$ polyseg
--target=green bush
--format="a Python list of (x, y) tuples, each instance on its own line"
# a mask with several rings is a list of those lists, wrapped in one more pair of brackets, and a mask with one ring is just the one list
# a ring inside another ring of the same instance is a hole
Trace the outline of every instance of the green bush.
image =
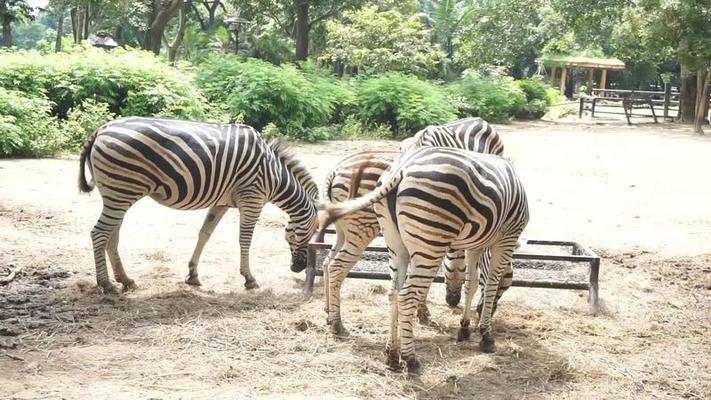
[(363, 79), (358, 82), (356, 98), (359, 120), (365, 124), (388, 124), (395, 135), (410, 135), (428, 125), (445, 123), (456, 119), (456, 109), (451, 100), (440, 86), (414, 77), (397, 73), (390, 73), (370, 78)]
[(99, 49), (81, 47), (70, 53), (43, 55), (35, 51), (21, 51), (3, 54), (0, 63), (0, 87), (22, 91), (34, 96), (44, 94), (53, 104), (51, 113), (63, 119), (67, 117), (69, 110), (78, 107), (88, 98), (107, 104), (113, 114), (149, 116), (159, 115), (195, 119), (205, 119), (205, 102), (192, 82), (192, 75), (187, 71), (170, 67), (153, 55), (145, 51), (119, 49), (109, 52)]
[(510, 77), (498, 75), (482, 76), (478, 74), (465, 74), (460, 81), (456, 82), (452, 87), (453, 92), (458, 98), (459, 113), (461, 117), (474, 116), (479, 116), (491, 122), (507, 122), (527, 104), (525, 92)]
[(43, 156), (53, 154), (59, 150), (63, 143), (63, 139), (56, 119), (50, 115), (51, 103), (43, 97), (30, 96), (18, 91), (7, 90), (0, 87), (0, 156)]
[(553, 103), (553, 98), (548, 94), (549, 86), (539, 79), (522, 79), (524, 80), (515, 81), (525, 94), (527, 103), (518, 110), (515, 115), (518, 118), (538, 119), (547, 113), (549, 108)]
[(78, 150), (82, 148), (88, 136), (92, 134), (95, 130), (105, 123), (116, 117), (109, 111), (109, 104), (103, 103), (90, 99), (86, 99), (80, 106), (69, 111), (67, 120), (62, 123), (62, 130), (64, 138), (64, 144), (62, 148), (70, 150)]
[(316, 74), (305, 74), (291, 65), (276, 66), (254, 59), (245, 60), (234, 56), (214, 57), (201, 65), (198, 72), (198, 83), (210, 101), (223, 104), (233, 119), (242, 114), (245, 123), (260, 130), (272, 122), (285, 136), (295, 139), (307, 139), (309, 128), (326, 125), (331, 119), (340, 102), (348, 101), (349, 96), (346, 86), (339, 85), (334, 79)]

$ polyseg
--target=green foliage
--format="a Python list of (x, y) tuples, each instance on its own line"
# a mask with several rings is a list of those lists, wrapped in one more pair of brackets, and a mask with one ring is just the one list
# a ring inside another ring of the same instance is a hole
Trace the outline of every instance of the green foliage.
[(21, 92), (4, 89), (0, 87), (0, 156), (42, 156), (54, 154), (61, 147), (62, 139), (56, 119), (50, 116), (51, 103), (40, 96), (30, 96)]
[(547, 113), (550, 106), (552, 105), (553, 99), (548, 93), (549, 87), (540, 79), (527, 79), (516, 81), (516, 83), (526, 96), (526, 102), (515, 114), (516, 118), (534, 119), (538, 119)]
[(433, 26), (433, 38), (446, 52), (448, 57), (453, 57), (457, 38), (464, 23), (468, 24), (476, 9), (472, 0), (429, 0), (424, 2), (424, 7), (428, 17), (428, 22)]
[(520, 75), (527, 73), (531, 68), (540, 48), (543, 44), (543, 36), (538, 29), (540, 21), (540, 3), (524, 0), (498, 0), (477, 2), (471, 14), (472, 21), (464, 25), (461, 36), (460, 50), (455, 56), (455, 61), (466, 68), (478, 68), (484, 65), (494, 65), (505, 66)]
[(92, 134), (95, 130), (105, 123), (110, 121), (116, 117), (109, 110), (109, 104), (98, 102), (92, 99), (86, 99), (76, 108), (74, 108), (69, 111), (67, 120), (63, 122), (61, 129), (63, 133), (64, 139), (63, 148), (70, 150), (78, 150), (82, 148), (88, 136)]
[(472, 116), (479, 116), (491, 122), (506, 122), (528, 104), (526, 94), (512, 78), (496, 74), (485, 76), (478, 73), (465, 73), (463, 78), (451, 86), (452, 90), (460, 98), (459, 111), (461, 117)]
[(22, 91), (32, 95), (45, 95), (53, 104), (52, 114), (65, 119), (69, 110), (80, 105), (88, 98), (109, 104), (112, 113), (124, 115), (164, 115), (176, 117), (199, 119), (204, 118), (205, 102), (193, 85), (191, 75), (186, 71), (168, 67), (150, 53), (136, 50), (129, 51), (118, 49), (110, 53), (96, 48), (81, 48), (74, 53), (45, 55), (32, 51), (3, 54), (0, 64), (0, 87)]
[(445, 59), (444, 53), (430, 43), (429, 32), (423, 30), (416, 14), (408, 18), (395, 11), (379, 11), (375, 5), (357, 11), (346, 13), (342, 22), (328, 22), (327, 47), (319, 60), (333, 66), (336, 70), (350, 72), (381, 73), (389, 71), (399, 71), (424, 76), (434, 76)]
[(214, 57), (201, 65), (198, 72), (198, 81), (205, 94), (211, 101), (222, 103), (233, 117), (241, 114), (244, 118), (244, 122), (260, 130), (271, 122), (288, 137), (299, 138), (308, 136), (308, 128), (325, 125), (331, 118), (341, 99), (348, 98), (343, 89), (330, 78), (315, 74), (306, 75), (291, 65), (275, 66), (258, 60), (250, 59), (244, 60), (234, 56)]
[(366, 124), (388, 124), (395, 135), (410, 135), (428, 125), (445, 123), (456, 119), (456, 109), (444, 90), (438, 85), (410, 76), (397, 73), (390, 73), (371, 78), (363, 79), (358, 82), (356, 102), (360, 121)]
[(279, 34), (275, 27), (271, 29), (261, 30), (255, 30), (251, 37), (251, 41), (249, 49), (250, 56), (264, 60), (276, 65), (288, 62), (294, 59), (294, 42), (292, 39)]
[[(22, 23), (16, 22), (12, 24), (13, 46), (22, 49), (31, 49), (35, 47), (38, 42), (44, 39), (49, 34), (54, 31), (37, 21), (32, 21), (28, 23)], [(56, 34), (52, 35), (56, 37)]]

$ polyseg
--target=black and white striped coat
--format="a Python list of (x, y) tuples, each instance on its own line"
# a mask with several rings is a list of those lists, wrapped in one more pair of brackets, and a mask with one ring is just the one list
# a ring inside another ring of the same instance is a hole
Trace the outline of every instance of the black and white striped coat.
[[(324, 271), (324, 279), (326, 283), (324, 287), (325, 309), (332, 332), (340, 336), (346, 335), (347, 331), (343, 325), (340, 308), (340, 289), (347, 274), (358, 261), (368, 245), (380, 232), (377, 217), (372, 207), (367, 207), (337, 220), (335, 224), (337, 234), (336, 241), (330, 252)], [(355, 154), (344, 159), (335, 166), (327, 176), (324, 188), (324, 196), (326, 200), (335, 203), (366, 195), (375, 188), (378, 180), (402, 154), (397, 152), (371, 151)], [(493, 127), (481, 118), (467, 118), (442, 126), (429, 126), (401, 143), (401, 151), (406, 152), (414, 148), (425, 146), (436, 146), (460, 148), (490, 154), (502, 155), (504, 147), (500, 137)], [(464, 251), (448, 252), (444, 262), (446, 283), (446, 301), (453, 306), (459, 303), (466, 265)], [(511, 284), (512, 278), (512, 271), (509, 267), (501, 283), (494, 305)], [(480, 271), (480, 282), (483, 286), (487, 274), (490, 254), (487, 250), (481, 260)], [(421, 320), (426, 319), (429, 314), (425, 301), (419, 305), (418, 314)], [(483, 305), (484, 297), (482, 292), (478, 309)]]
[[(101, 214), (91, 233), (94, 251), (98, 285), (106, 292), (115, 292), (106, 268), (105, 251), (111, 262), (115, 278), (128, 290), (136, 285), (125, 273), (117, 249), (121, 224), (126, 212), (136, 201), (147, 196), (168, 207), (181, 210), (209, 209), (189, 266), (188, 283), (199, 285), (197, 266), (202, 250), (216, 224), (231, 206), (240, 209), (240, 270), (247, 288), (259, 287), (249, 268), (249, 250), (255, 225), (265, 203), (272, 202), (289, 214), (290, 220), (286, 228), (286, 237), (291, 247), (292, 257), (291, 270), (298, 271), (305, 269), (307, 244), (317, 227), (317, 216), (314, 201), (318, 195), (317, 186), (306, 170), (296, 161), (286, 147), (278, 142), (267, 144), (253, 128), (245, 125), (211, 124), (167, 119), (128, 117), (110, 122), (98, 129), (87, 141), (80, 158), (79, 189), (85, 193), (97, 186), (104, 204)], [(90, 166), (93, 182), (86, 182), (85, 163)]]
[(399, 367), (401, 355), (411, 372), (420, 367), (415, 355), (413, 337), (413, 320), (418, 303), (422, 301), (448, 250), (466, 250), (468, 267), (464, 309), (459, 335), (459, 339), (468, 339), (471, 301), (476, 288), (477, 264), (483, 251), (488, 248), (491, 252), (491, 264), (484, 291), (486, 297), (480, 320), (483, 350), (489, 352), (496, 350), (490, 327), (492, 308), (501, 278), (510, 263), (518, 238), (527, 224), (529, 216), (525, 191), (510, 163), (500, 157), (451, 148), (425, 147), (409, 151), (398, 163), (397, 167), (381, 176), (379, 187), (367, 195), (344, 203), (327, 205), (322, 221), (322, 227), (335, 219), (373, 204), (389, 250), (393, 278), (390, 292), (391, 312), (390, 336), (388, 342), (389, 362), (392, 367)]

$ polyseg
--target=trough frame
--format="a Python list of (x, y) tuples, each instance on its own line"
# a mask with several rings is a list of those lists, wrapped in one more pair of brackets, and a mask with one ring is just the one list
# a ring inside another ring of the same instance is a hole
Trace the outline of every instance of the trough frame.
[[(591, 306), (596, 307), (599, 299), (599, 284), (600, 258), (593, 251), (579, 243), (572, 241), (526, 239), (526, 244), (541, 246), (553, 246), (568, 247), (572, 249), (571, 254), (556, 255), (514, 252), (513, 260), (563, 261), (578, 263), (587, 263), (589, 267), (588, 281), (575, 281), (567, 282), (556, 280), (528, 279), (516, 279), (515, 274), (512, 282), (512, 286), (520, 287), (558, 289), (588, 290), (588, 301)], [(306, 274), (304, 286), (304, 292), (308, 295), (312, 294), (315, 275), (323, 276), (323, 266), (316, 266), (317, 252), (331, 249), (333, 243), (321, 242), (310, 242), (308, 248)], [(386, 269), (381, 272), (363, 271), (353, 268), (346, 277), (360, 279), (390, 280), (390, 275)], [(366, 252), (387, 253), (387, 248), (380, 246), (366, 247)], [(434, 282), (444, 282), (444, 275), (438, 274), (434, 277)], [(335, 229), (326, 229), (326, 234), (336, 234)]]

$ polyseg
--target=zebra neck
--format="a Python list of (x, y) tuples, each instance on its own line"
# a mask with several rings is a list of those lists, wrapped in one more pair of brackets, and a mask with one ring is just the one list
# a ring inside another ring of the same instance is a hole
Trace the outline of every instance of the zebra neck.
[(316, 210), (314, 202), (293, 175), (283, 171), (277, 184), (272, 193), (272, 197), (271, 201), (277, 206), (285, 212), (293, 219), (297, 219), (312, 218), (316, 216)]

